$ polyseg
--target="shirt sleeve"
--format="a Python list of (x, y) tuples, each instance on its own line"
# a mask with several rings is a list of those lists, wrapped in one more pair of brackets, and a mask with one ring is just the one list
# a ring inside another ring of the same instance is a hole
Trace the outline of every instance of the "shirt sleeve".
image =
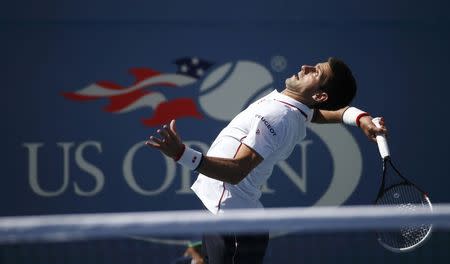
[(246, 138), (241, 142), (243, 143), (257, 152), (261, 156), (265, 159), (279, 148), (280, 144), (285, 132), (283, 124), (280, 119), (272, 115), (265, 116), (261, 114), (255, 114), (250, 121), (251, 122), (249, 132)]

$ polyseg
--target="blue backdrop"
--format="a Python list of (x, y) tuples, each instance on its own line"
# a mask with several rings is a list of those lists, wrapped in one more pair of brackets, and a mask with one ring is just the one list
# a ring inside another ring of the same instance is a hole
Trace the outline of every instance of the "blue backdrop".
[[(449, 114), (447, 99), (450, 95), (446, 78), (450, 60), (449, 5), (446, 1), (380, 1), (365, 3), (358, 1), (323, 1), (319, 3), (287, 0), (266, 2), (150, 1), (28, 1), (4, 2), (0, 13), (0, 29), (2, 37), (0, 44), (2, 85), (5, 94), (2, 106), (4, 122), (0, 134), (5, 140), (1, 151), (0, 216), (17, 215), (199, 209), (202, 205), (188, 188), (196, 176), (143, 145), (144, 140), (169, 118), (177, 118), (180, 135), (192, 146), (205, 151), (217, 134), (234, 115), (256, 98), (273, 89), (282, 90), (285, 79), (297, 71), (302, 64), (315, 64), (332, 56), (340, 57), (351, 66), (358, 83), (358, 94), (352, 105), (365, 109), (375, 116), (384, 116), (388, 125), (391, 152), (402, 171), (426, 190), (434, 203), (450, 202), (448, 191), (450, 173), (448, 160), (450, 147), (445, 116)], [(370, 204), (376, 195), (380, 180), (380, 162), (376, 147), (357, 128), (338, 125), (312, 125), (306, 139), (286, 162), (276, 167), (264, 190), (262, 201), (266, 207), (356, 204)], [(361, 245), (371, 249), (373, 256), (384, 256), (387, 261), (398, 261), (398, 257), (390, 257), (370, 239), (349, 240), (348, 247), (323, 254), (317, 247), (303, 253), (311, 258), (351, 254), (349, 247)], [(431, 251), (432, 244), (421, 249), (420, 256), (448, 256), (444, 249)], [(267, 260), (277, 259), (277, 249), (287, 247), (274, 242)], [(436, 245), (449, 242), (448, 236), (436, 237)], [(337, 236), (344, 242), (349, 236)]]

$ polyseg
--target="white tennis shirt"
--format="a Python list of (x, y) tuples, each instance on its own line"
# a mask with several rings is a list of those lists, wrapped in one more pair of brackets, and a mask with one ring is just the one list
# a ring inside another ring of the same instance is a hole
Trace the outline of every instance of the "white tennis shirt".
[(256, 167), (239, 183), (235, 185), (216, 180), (200, 174), (191, 188), (203, 203), (207, 209), (214, 214), (223, 213), (228, 209), (245, 208), (263, 208), (259, 199), (261, 195), (261, 188), (270, 176), (276, 163), (287, 158), (291, 153), (297, 143), (304, 139), (306, 135), (306, 124), (311, 121), (313, 113), (312, 109), (294, 99), (275, 90), (269, 94), (253, 103), (234, 118), (219, 134), (207, 152), (207, 156), (226, 158), (234, 158), (241, 144), (245, 144), (265, 159)]

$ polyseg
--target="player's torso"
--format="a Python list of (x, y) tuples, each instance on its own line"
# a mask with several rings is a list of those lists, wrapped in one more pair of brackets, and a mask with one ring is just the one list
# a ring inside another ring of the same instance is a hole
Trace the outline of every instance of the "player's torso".
[[(194, 184), (193, 189), (211, 212), (216, 213), (228, 208), (251, 208), (262, 207), (259, 201), (261, 194), (261, 188), (270, 176), (276, 163), (287, 158), (294, 148), (296, 144), (304, 138), (306, 134), (306, 125), (307, 119), (294, 107), (276, 100), (280, 97), (279, 93), (275, 91), (253, 103), (234, 118), (219, 134), (212, 144), (206, 156), (226, 158), (233, 158), (241, 145), (250, 132), (255, 133), (254, 128), (252, 131), (252, 122), (255, 122), (255, 116), (261, 120), (265, 125), (261, 129), (261, 133), (272, 133), (281, 138), (281, 142), (274, 152), (269, 155), (238, 184), (234, 185), (221, 182), (200, 174), (197, 180)], [(270, 122), (265, 122), (265, 118), (269, 116), (279, 118), (283, 123), (282, 130), (277, 126), (272, 127)]]
[(276, 115), (286, 123), (287, 131), (277, 131), (270, 127), (270, 123), (267, 123), (267, 129), (272, 133), (279, 133), (282, 138), (283, 144), (271, 155), (263, 160), (243, 181), (242, 185), (249, 181), (253, 186), (259, 188), (269, 178), (276, 163), (287, 158), (291, 153), (297, 143), (301, 141), (306, 136), (306, 120), (302, 115), (298, 113), (298, 110), (275, 100), (273, 94), (269, 94), (253, 103), (246, 109), (237, 115), (220, 133), (213, 143), (208, 153), (209, 156), (215, 156), (225, 158), (233, 158), (236, 154), (237, 149), (243, 140), (248, 134), (251, 128), (251, 123), (255, 116), (259, 116), (264, 121), (264, 116), (268, 114)]

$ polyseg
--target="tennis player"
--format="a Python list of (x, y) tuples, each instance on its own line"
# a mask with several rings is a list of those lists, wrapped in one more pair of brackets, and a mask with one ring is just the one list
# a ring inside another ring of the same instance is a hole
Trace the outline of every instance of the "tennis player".
[[(146, 144), (151, 147), (155, 148), (184, 166), (200, 173), (192, 188), (207, 209), (214, 214), (225, 214), (228, 209), (243, 208), (263, 208), (259, 199), (261, 195), (261, 187), (271, 175), (274, 165), (289, 156), (298, 142), (305, 138), (307, 124), (311, 122), (320, 123), (334, 123), (341, 122), (351, 125), (359, 126), (370, 139), (374, 139), (377, 133), (386, 133), (385, 127), (377, 128), (368, 113), (353, 107), (347, 107), (355, 96), (357, 88), (355, 80), (349, 67), (342, 60), (330, 58), (325, 62), (319, 63), (314, 66), (302, 65), (301, 70), (285, 80), (285, 88), (281, 93), (276, 90), (253, 103), (234, 118), (219, 134), (206, 155), (184, 145), (176, 129), (175, 120), (157, 130), (158, 136), (150, 136)], [(206, 263), (220, 264), (225, 263), (262, 263), (268, 242), (269, 237), (268, 233), (259, 235), (217, 234), (207, 234), (202, 237)]]

